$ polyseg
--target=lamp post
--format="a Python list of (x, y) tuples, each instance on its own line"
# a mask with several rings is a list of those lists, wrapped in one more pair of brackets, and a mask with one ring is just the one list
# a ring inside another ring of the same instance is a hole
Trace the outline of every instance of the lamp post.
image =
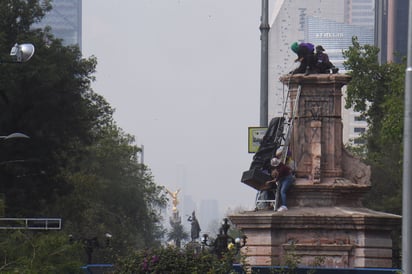
[(238, 238), (234, 239), (234, 238), (227, 234), (230, 227), (228, 218), (224, 218), (222, 224), (221, 228), (219, 229), (219, 233), (216, 238), (213, 242), (209, 243), (209, 234), (204, 234), (202, 238), (202, 243), (204, 246), (208, 246), (213, 248), (213, 252), (219, 257), (217, 258), (222, 258), (223, 254), (236, 247), (236, 255), (240, 250), (240, 249), (246, 245), (247, 236), (243, 235), (242, 239)]
[(4, 60), (0, 59), (0, 64), (3, 63), (24, 63), (31, 59), (34, 54), (35, 50), (35, 48), (33, 44), (29, 43), (20, 44), (16, 43), (12, 48), (10, 52), (10, 56), (13, 58), (10, 60)]
[(8, 135), (6, 135), (0, 136), (0, 139), (4, 140), (18, 138), (31, 138), (25, 134), (17, 132), (16, 133), (12, 133)]
[(412, 205), (411, 199), (412, 193), (412, 186), (411, 182), (412, 172), (411, 170), (412, 166), (412, 147), (411, 143), (412, 135), (412, 59), (412, 14), (411, 16), (412, 8), (412, 1), (409, 0), (408, 32), (407, 63), (405, 74), (405, 95), (404, 118), (404, 123), (403, 142), (404, 146), (403, 155), (403, 175), (402, 180), (403, 184), (402, 215), (403, 213), (402, 228), (402, 269), (403, 273), (412, 273)]
[[(22, 44), (15, 43), (10, 52), (10, 56), (12, 56), (13, 60), (1, 60), (0, 58), (0, 64), (3, 63), (22, 63), (26, 62), (31, 59), (34, 54), (35, 50), (35, 49), (34, 45), (30, 43), (26, 43)], [(16, 132), (8, 135), (0, 136), (0, 139), (4, 140), (8, 139), (17, 138), (30, 138), (30, 137), (22, 133), (20, 133)]]
[(69, 243), (71, 243), (78, 242), (82, 244), (84, 249), (87, 256), (87, 264), (92, 264), (92, 256), (95, 249), (100, 248), (110, 247), (111, 240), (112, 236), (110, 233), (105, 233), (105, 246), (101, 246), (98, 240), (98, 237), (83, 238), (75, 239), (71, 233), (69, 236)]
[[(31, 138), (27, 135), (22, 133), (17, 132), (6, 135), (0, 135), (0, 140), (2, 141), (6, 141), (12, 139), (29, 139)], [(4, 161), (0, 162), (0, 165), (7, 163), (14, 162), (25, 162), (25, 160), (14, 160), (10, 161)]]
[(270, 29), (268, 12), (269, 6), (268, 0), (262, 0), (262, 8), (261, 23), (259, 28), (261, 32), (261, 77), (260, 82), (261, 80), (260, 87), (260, 127), (268, 127), (268, 63), (269, 31)]
[[(15, 132), (8, 135), (0, 135), (0, 141), (6, 141), (10, 139), (15, 139), (22, 138), (27, 139), (31, 138), (27, 135), (22, 133), (16, 132)], [(0, 216), (4, 216), (5, 210), (5, 195), (2, 193), (0, 193)], [(1, 160), (0, 165), (2, 165), (14, 162), (20, 162), (25, 160), (12, 160), (10, 161), (2, 161)], [(6, 221), (2, 220), (4, 221), (2, 222), (8, 222)]]
[(16, 43), (12, 48), (10, 52), (10, 56), (12, 56), (13, 60), (0, 60), (0, 63), (22, 63), (26, 62), (31, 59), (34, 54), (35, 50), (35, 48), (33, 44), (29, 43), (20, 44)]

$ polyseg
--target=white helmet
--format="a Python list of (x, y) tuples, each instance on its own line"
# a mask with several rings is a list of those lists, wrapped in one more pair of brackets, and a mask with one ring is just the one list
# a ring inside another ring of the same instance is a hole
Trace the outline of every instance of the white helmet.
[(272, 158), (271, 161), (271, 165), (275, 167), (277, 167), (280, 163), (281, 162), (280, 159), (276, 158)]

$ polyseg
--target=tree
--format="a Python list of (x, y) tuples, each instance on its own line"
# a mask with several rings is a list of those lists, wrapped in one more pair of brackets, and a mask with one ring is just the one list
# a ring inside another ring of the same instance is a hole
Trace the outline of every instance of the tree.
[(352, 79), (348, 85), (347, 89), (346, 108), (353, 107), (355, 111), (359, 111), (368, 123), (368, 130), (365, 135), (366, 143), (366, 161), (371, 164), (372, 172), (372, 189), (366, 199), (366, 205), (378, 210), (401, 214), (402, 168), (403, 110), (405, 62), (399, 64), (395, 63), (379, 64), (378, 59), (379, 48), (369, 45), (360, 45), (356, 37), (352, 38), (352, 45), (343, 53), (346, 58), (344, 65)]
[[(161, 245), (159, 241), (163, 234), (163, 230), (160, 225), (160, 213), (157, 209), (164, 207), (166, 200), (163, 189), (155, 184), (150, 174), (137, 160), (138, 147), (131, 145), (134, 140), (130, 135), (123, 134), (115, 125), (106, 128), (101, 134), (102, 137), (94, 144), (86, 148), (83, 153), (87, 156), (70, 163), (69, 170), (78, 170), (67, 174), (68, 179), (73, 187), (73, 192), (61, 199), (60, 204), (56, 207), (56, 212), (64, 212), (63, 218), (71, 222), (66, 224), (66, 229), (71, 229), (71, 233), (75, 235), (86, 235), (90, 237), (94, 235), (103, 235), (108, 232), (114, 235), (113, 246), (119, 253), (126, 253), (130, 247), (139, 248), (147, 246), (156, 246)], [(125, 241), (129, 245), (124, 245)]]
[(1, 190), (6, 196), (6, 213), (15, 216), (35, 215), (48, 203), (56, 201), (58, 197), (69, 192), (71, 187), (59, 174), (68, 159), (81, 152), (81, 147), (91, 143), (96, 137), (94, 130), (111, 117), (111, 110), (103, 99), (91, 91), (90, 84), (93, 79), (92, 74), (95, 70), (96, 58), (82, 59), (78, 47), (65, 47), (46, 30), (30, 30), (31, 24), (40, 20), (50, 8), (49, 1), (35, 1), (7, 0), (0, 3), (0, 10), (3, 15), (0, 24), (0, 42), (2, 52), (8, 52), (11, 45), (18, 41), (29, 41), (35, 44), (36, 52), (30, 62), (22, 64), (1, 64), (0, 69), (0, 91), (2, 95), (0, 103), (2, 114), (0, 118), (0, 128), (4, 135), (14, 132), (23, 132), (32, 138), (28, 141), (3, 142), (1, 148), (3, 153), (0, 160), (3, 164)]
[(2, 259), (0, 266), (0, 273), (80, 273), (80, 266), (82, 265), (81, 256), (79, 253), (79, 246), (69, 244), (66, 236), (60, 233), (52, 232), (45, 234), (37, 234), (37, 232), (19, 230), (11, 232), (0, 231), (0, 255)]
[(167, 237), (168, 241), (174, 241), (176, 247), (180, 248), (183, 240), (188, 240), (189, 238), (189, 233), (185, 231), (180, 219), (179, 220), (175, 220), (172, 218), (170, 218), (170, 225), (171, 227), (167, 234)]
[[(30, 29), (32, 23), (38, 22), (51, 7), (50, 1), (30, 0), (0, 0), (0, 53), (8, 53), (14, 42), (27, 41), (32, 42), (36, 48), (35, 54), (29, 62), (22, 64), (0, 64), (0, 135), (6, 135), (13, 132), (23, 132), (31, 138), (0, 142), (0, 193), (5, 193), (6, 215), (10, 217), (62, 217), (64, 224), (64, 236), (71, 234), (78, 238), (103, 235), (107, 232), (113, 235), (112, 256), (126, 254), (128, 249), (159, 245), (164, 232), (161, 223), (160, 211), (165, 205), (166, 199), (161, 187), (156, 185), (149, 170), (138, 161), (139, 148), (134, 144), (134, 138), (121, 130), (113, 120), (113, 110), (105, 99), (90, 88), (97, 63), (96, 57), (83, 58), (77, 46), (63, 46), (60, 40), (54, 38), (49, 29)], [(21, 258), (32, 256), (31, 252), (21, 252)], [(13, 247), (6, 244), (6, 250)], [(42, 237), (36, 234), (33, 238)]]

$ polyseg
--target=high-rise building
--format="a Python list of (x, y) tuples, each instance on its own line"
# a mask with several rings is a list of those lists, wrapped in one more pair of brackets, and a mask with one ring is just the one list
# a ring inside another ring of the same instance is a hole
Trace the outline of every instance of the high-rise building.
[(349, 48), (352, 44), (352, 37), (356, 35), (360, 44), (368, 44), (373, 45), (374, 41), (373, 26), (361, 25), (360, 26), (337, 22), (333, 20), (317, 18), (319, 17), (307, 16), (307, 29), (305, 32), (305, 41), (309, 41), (315, 45), (321, 45), (325, 48), (327, 53), (335, 66), (339, 68), (341, 72), (344, 70), (343, 63), (344, 59), (342, 53), (342, 51)]
[(408, 21), (409, 1), (399, 0), (375, 0), (375, 17), (376, 15), (375, 23), (376, 27), (375, 32), (375, 44), (380, 50), (380, 62), (384, 63), (392, 61), (399, 62), (403, 56), (407, 55), (408, 25)]
[(296, 57), (295, 53), (291, 51), (290, 46), (294, 41), (305, 41), (305, 33), (308, 29), (307, 24), (307, 20), (308, 16), (332, 20), (343, 23), (344, 21), (344, 1), (338, 0), (333, 0), (327, 1), (317, 0), (299, 1), (295, 0), (287, 1), (276, 1), (272, 14), (272, 22), (270, 23), (269, 40), (269, 90), (268, 99), (269, 105), (268, 110), (269, 118), (283, 115), (283, 106), (286, 99), (285, 89), (278, 79), (283, 75), (293, 70), (297, 65), (294, 61)]
[(52, 10), (48, 13), (46, 15), (41, 22), (35, 25), (34, 27), (42, 27), (49, 26), (52, 28), (52, 32), (55, 37), (63, 40), (63, 45), (78, 45), (81, 50), (82, 43), (81, 39), (82, 35), (82, 0), (53, 0), (52, 5)]
[(345, 7), (345, 23), (350, 25), (363, 26), (370, 26), (373, 24), (375, 16), (374, 11), (374, 0), (346, 0)]
[(203, 231), (206, 231), (209, 226), (214, 223), (219, 223), (222, 217), (219, 213), (219, 204), (217, 200), (213, 199), (210, 199), (206, 200), (201, 200), (200, 205), (199, 215), (197, 215), (202, 227)]
[[(357, 36), (360, 44), (374, 44), (374, 0), (331, 0), (327, 1), (317, 0), (298, 1), (294, 0), (277, 1), (273, 9), (271, 27), (269, 34), (269, 83), (268, 106), (269, 118), (283, 115), (287, 88), (278, 80), (281, 76), (288, 73), (299, 65), (293, 61), (298, 57), (291, 51), (290, 46), (293, 42), (310, 42), (324, 47), (332, 62), (336, 66), (343, 72), (343, 58), (342, 51), (347, 49), (351, 45), (352, 37)], [(344, 143), (354, 138), (364, 131), (366, 126), (364, 122), (352, 121), (347, 117), (343, 117), (344, 129)], [(345, 110), (341, 116), (352, 116), (352, 120), (357, 119), (359, 115), (350, 110)], [(362, 130), (357, 127), (364, 127)]]

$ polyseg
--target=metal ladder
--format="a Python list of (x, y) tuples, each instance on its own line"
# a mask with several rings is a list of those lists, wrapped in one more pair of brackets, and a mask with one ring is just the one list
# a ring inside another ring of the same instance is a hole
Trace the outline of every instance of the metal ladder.
[(292, 134), (294, 121), (295, 121), (299, 106), (299, 100), (301, 92), (301, 85), (299, 85), (298, 88), (295, 100), (293, 103), (293, 107), (291, 111), (292, 112), (286, 112), (289, 100), (289, 89), (288, 92), (288, 96), (286, 101), (284, 107), (283, 115), (285, 119), (285, 129), (283, 143), (281, 144), (282, 150), (282, 154), (280, 159), (284, 164), (286, 160), (289, 147), (291, 135)]
[[(299, 85), (298, 88), (295, 100), (291, 109), (292, 110), (287, 112), (289, 103), (289, 89), (287, 94), (287, 98), (284, 104), (283, 114), (284, 122), (282, 126), (284, 127), (283, 133), (283, 137), (281, 143), (282, 153), (280, 159), (282, 163), (286, 162), (290, 141), (291, 135), (293, 130), (293, 126), (299, 107), (299, 100), (301, 92), (301, 85)], [(280, 188), (281, 186), (278, 182), (277, 184), (275, 196), (275, 200), (270, 200), (258, 199), (261, 195), (261, 191), (258, 192), (256, 197), (255, 204), (257, 210), (259, 207), (258, 203), (272, 203), (275, 211), (279, 208), (280, 194)]]
[[(284, 112), (283, 112), (285, 119), (285, 124), (286, 124), (284, 136), (284, 141), (281, 147), (283, 147), (282, 149), (282, 153), (280, 158), (281, 162), (285, 164), (288, 153), (291, 135), (293, 128), (294, 121), (295, 121), (299, 106), (299, 100), (301, 92), (301, 85), (299, 85), (298, 88), (295, 100), (293, 104), (292, 112), (290, 113), (286, 112), (288, 101), (290, 97), (289, 96), (289, 88), (288, 91), (288, 96), (284, 106)], [(277, 211), (278, 207), (279, 209), (281, 183), (279, 182), (278, 181), (275, 196), (274, 210)]]

